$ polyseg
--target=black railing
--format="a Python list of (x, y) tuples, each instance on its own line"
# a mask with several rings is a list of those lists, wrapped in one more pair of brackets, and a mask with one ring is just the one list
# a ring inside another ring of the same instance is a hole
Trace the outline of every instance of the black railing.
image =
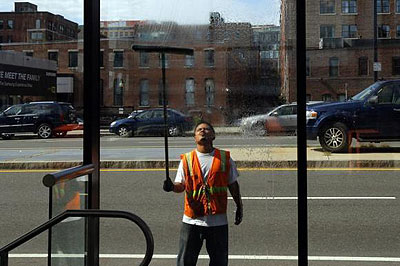
[(94, 170), (94, 165), (92, 164), (88, 164), (67, 169), (54, 173), (45, 175), (42, 180), (43, 184), (47, 187), (51, 187), (58, 183), (67, 181), (81, 176), (91, 174)]
[(135, 223), (140, 228), (143, 233), (145, 237), (146, 243), (146, 252), (144, 257), (140, 265), (143, 266), (149, 265), (153, 255), (154, 249), (154, 242), (152, 234), (150, 229), (144, 221), (139, 217), (132, 213), (123, 211), (105, 210), (68, 210), (58, 215), (41, 225), (17, 239), (9, 244), (0, 249), (0, 266), (8, 266), (8, 255), (10, 251), (25, 243), (33, 238), (69, 217), (85, 217), (122, 218), (127, 219)]

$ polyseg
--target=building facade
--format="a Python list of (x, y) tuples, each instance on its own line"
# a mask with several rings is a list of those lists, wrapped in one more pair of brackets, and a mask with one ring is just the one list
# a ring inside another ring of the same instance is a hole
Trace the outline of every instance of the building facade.
[[(398, 56), (400, 52), (400, 0), (385, 0), (377, 1), (377, 45), (374, 49), (374, 9), (373, 2), (350, 0), (313, 0), (307, 2), (306, 10), (307, 54), (307, 60), (305, 65), (307, 74), (307, 100), (339, 101), (351, 97), (374, 82), (374, 54), (375, 50), (377, 54), (377, 63), (375, 69), (379, 70), (377, 74), (378, 79), (393, 79), (400, 78), (398, 67), (400, 62)], [(295, 14), (295, 3), (291, 0), (282, 2), (281, 24), (282, 28), (281, 47), (281, 78), (283, 95), (289, 102), (296, 101), (296, 84), (295, 79), (297, 67), (295, 57), (295, 19), (288, 14)]]
[(15, 2), (15, 12), (0, 12), (0, 43), (12, 43), (19, 42), (26, 43), (41, 42), (65, 40), (76, 40), (78, 35), (78, 24), (74, 22), (67, 20), (63, 16), (37, 10), (37, 6), (27, 2)]

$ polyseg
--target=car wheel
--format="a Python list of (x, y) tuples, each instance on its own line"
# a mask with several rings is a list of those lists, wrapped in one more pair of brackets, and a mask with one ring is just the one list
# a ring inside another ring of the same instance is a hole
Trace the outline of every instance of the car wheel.
[(323, 149), (330, 152), (342, 152), (346, 151), (350, 144), (351, 143), (348, 143), (347, 127), (343, 123), (337, 122), (332, 124), (331, 124), (323, 128), (319, 135), (319, 141)]
[(127, 137), (131, 136), (131, 131), (127, 128), (129, 127), (124, 126), (120, 126), (118, 129), (118, 135), (121, 137)]
[(15, 134), (1, 134), (2, 139), (7, 140), (11, 139), (14, 135)]
[(168, 129), (168, 135), (172, 137), (180, 136), (183, 133), (181, 133), (182, 131), (179, 126), (170, 126)]
[(257, 136), (263, 136), (267, 134), (266, 125), (264, 123), (260, 122), (256, 123), (252, 128), (252, 133)]
[(42, 123), (44, 124), (40, 124), (37, 131), (39, 137), (43, 139), (46, 139), (51, 137), (52, 135), (52, 129), (50, 125), (46, 123)]

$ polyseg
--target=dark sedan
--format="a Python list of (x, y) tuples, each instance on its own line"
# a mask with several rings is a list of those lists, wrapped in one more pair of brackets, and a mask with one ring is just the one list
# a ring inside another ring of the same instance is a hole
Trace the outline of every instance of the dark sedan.
[[(164, 112), (162, 108), (156, 108), (142, 111), (138, 113), (131, 115), (127, 118), (114, 121), (110, 125), (109, 131), (123, 137), (142, 135), (164, 135)], [(193, 130), (193, 121), (192, 117), (186, 115), (176, 110), (168, 108), (167, 110), (168, 118), (168, 136), (183, 136), (185, 131)]]

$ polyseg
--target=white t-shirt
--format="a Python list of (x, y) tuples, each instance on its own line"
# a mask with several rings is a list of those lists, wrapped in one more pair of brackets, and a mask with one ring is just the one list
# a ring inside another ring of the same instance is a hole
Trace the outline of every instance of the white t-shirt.
[[(183, 222), (189, 224), (203, 226), (219, 226), (228, 224), (227, 218), (227, 214), (218, 214), (214, 215), (209, 215), (201, 217), (198, 217), (194, 219), (187, 216), (183, 214)], [(204, 178), (208, 177), (209, 170), (211, 169), (212, 163), (213, 158), (215, 150), (210, 153), (201, 153), (196, 150), (200, 165), (202, 173)], [(231, 184), (237, 181), (239, 174), (237, 170), (236, 165), (230, 157), (230, 171), (229, 175), (228, 184)], [(176, 175), (175, 182), (185, 184), (185, 178), (182, 161), (181, 161)]]

